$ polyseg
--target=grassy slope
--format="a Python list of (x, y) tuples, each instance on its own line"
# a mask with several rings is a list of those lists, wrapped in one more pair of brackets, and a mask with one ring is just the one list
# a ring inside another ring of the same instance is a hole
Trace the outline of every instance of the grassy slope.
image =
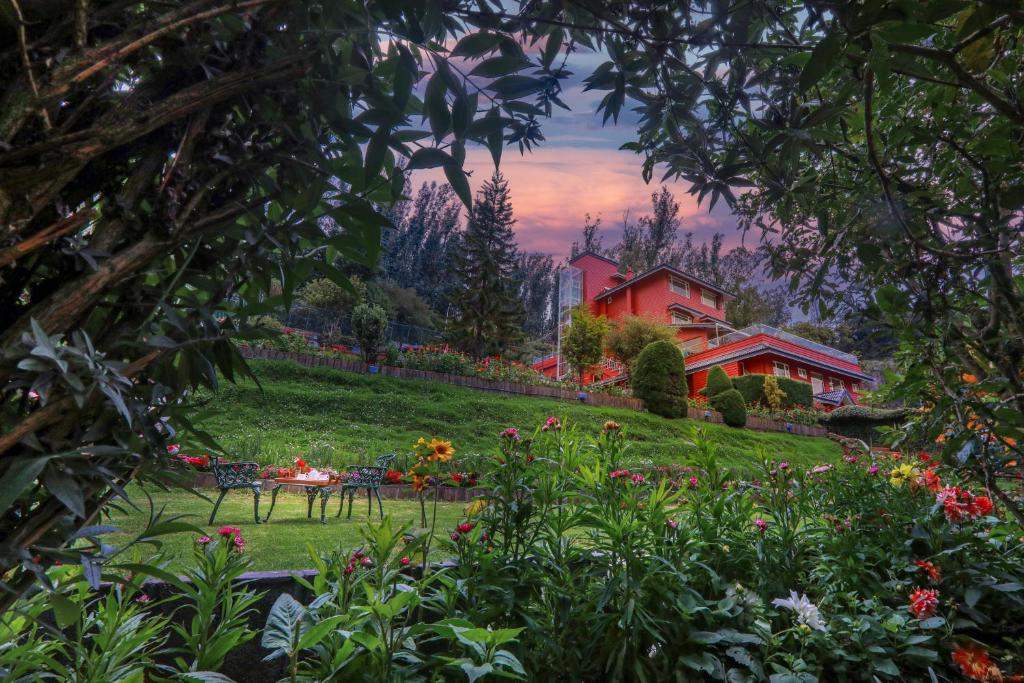
[[(554, 399), (500, 394), (423, 381), (354, 374), (323, 368), (305, 368), (291, 362), (252, 362), (252, 366), (264, 387), (263, 395), (254, 383), (226, 384), (204, 409), (201, 424), (230, 451), (244, 440), (258, 437), (262, 443), (261, 461), (282, 463), (325, 446), (333, 449), (332, 464), (337, 466), (366, 461), (383, 452), (407, 453), (411, 444), (420, 436), (451, 438), (459, 456), (493, 452), (499, 430), (515, 425), (528, 434), (551, 414), (567, 419), (594, 434), (607, 419), (615, 420), (627, 427), (634, 460), (656, 464), (685, 463), (688, 438), (695, 423), (688, 420), (671, 420), (631, 410), (593, 407)], [(730, 428), (712, 423), (704, 426), (717, 445), (722, 463), (749, 471), (761, 449), (768, 457), (811, 465), (839, 459), (839, 446), (826, 439)]]

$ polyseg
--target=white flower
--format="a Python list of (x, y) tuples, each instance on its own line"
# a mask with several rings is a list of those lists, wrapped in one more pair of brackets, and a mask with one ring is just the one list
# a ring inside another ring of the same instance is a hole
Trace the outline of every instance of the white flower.
[(798, 623), (823, 632), (827, 630), (824, 623), (822, 622), (820, 613), (817, 607), (803, 594), (797, 595), (796, 591), (791, 591), (789, 599), (783, 598), (777, 598), (772, 601), (772, 605), (793, 610), (796, 614)]

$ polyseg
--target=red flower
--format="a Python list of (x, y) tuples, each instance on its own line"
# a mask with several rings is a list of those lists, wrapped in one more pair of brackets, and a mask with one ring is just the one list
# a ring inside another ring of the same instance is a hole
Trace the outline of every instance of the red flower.
[(921, 483), (931, 492), (936, 493), (941, 490), (942, 486), (940, 477), (931, 469), (925, 469), (921, 476)]
[(977, 644), (969, 644), (964, 646), (955, 646), (951, 655), (953, 662), (958, 666), (965, 677), (975, 681), (998, 681), (1003, 680), (1002, 674), (996, 665), (991, 660), (986, 650)]
[(986, 496), (979, 496), (974, 499), (977, 512), (979, 516), (986, 516), (992, 513), (993, 509), (993, 504), (990, 498)]
[(762, 535), (767, 532), (768, 524), (764, 519), (759, 518), (755, 519), (754, 523), (757, 528)]
[(404, 567), (409, 566), (410, 562), (410, 558), (407, 556), (403, 556), (400, 560), (400, 565)]
[(468, 522), (462, 523), (457, 526), (458, 533), (463, 534), (468, 534), (474, 528), (475, 524)]
[(934, 589), (915, 588), (910, 595), (910, 602), (908, 606), (908, 611), (914, 616), (919, 619), (925, 619), (934, 616), (939, 604), (939, 592)]
[(240, 534), (240, 529), (237, 527), (228, 526), (224, 526), (218, 530), (218, 534), (222, 536), (229, 536), (234, 535), (236, 536)]
[(933, 563), (927, 561), (917, 560), (913, 563), (928, 575), (929, 579), (934, 583), (939, 583), (941, 580), (941, 571), (939, 567)]

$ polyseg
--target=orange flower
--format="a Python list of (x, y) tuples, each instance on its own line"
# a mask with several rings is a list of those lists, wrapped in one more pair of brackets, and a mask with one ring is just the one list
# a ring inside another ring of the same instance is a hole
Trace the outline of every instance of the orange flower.
[(908, 611), (915, 617), (921, 620), (935, 616), (939, 603), (939, 592), (934, 589), (915, 588), (910, 595), (910, 601), (908, 607)]
[(975, 681), (1003, 681), (1002, 674), (998, 667), (993, 663), (985, 649), (975, 644), (969, 644), (964, 646), (955, 646), (951, 656), (954, 663), (958, 666), (965, 677)]
[(978, 379), (975, 374), (967, 373), (963, 373), (961, 377), (965, 383), (972, 384), (977, 383)]
[(922, 472), (921, 479), (921, 483), (931, 492), (936, 493), (941, 490), (942, 486), (940, 477), (931, 469), (927, 469)]
[(412, 487), (415, 492), (421, 492), (427, 488), (428, 476), (419, 475), (414, 472), (411, 473), (412, 479)]
[(941, 571), (938, 566), (931, 562), (919, 560), (915, 560), (914, 564), (925, 572), (933, 583), (939, 583), (941, 580)]

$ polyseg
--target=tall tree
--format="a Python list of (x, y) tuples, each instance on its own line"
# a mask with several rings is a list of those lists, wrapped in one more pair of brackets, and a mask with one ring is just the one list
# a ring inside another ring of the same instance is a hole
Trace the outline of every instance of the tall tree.
[(453, 285), (448, 274), (454, 262), (454, 255), (458, 247), (461, 222), (462, 205), (450, 187), (432, 182), (422, 184), (414, 199), (403, 206), (403, 210), (392, 212), (393, 230), (389, 231), (382, 259), (382, 267), (385, 275), (402, 287), (412, 288), (436, 310), (441, 311), (445, 307)]
[(676, 259), (675, 248), (677, 236), (681, 221), (678, 215), (680, 207), (667, 187), (662, 187), (659, 192), (651, 194), (652, 214), (643, 216), (635, 222), (630, 222), (628, 212), (623, 217), (623, 236), (617, 247), (611, 250), (625, 268), (631, 268), (639, 273), (662, 263), (671, 263)]
[(523, 330), (527, 335), (538, 337), (547, 334), (554, 329), (556, 283), (556, 272), (551, 255), (534, 252), (520, 253), (513, 279), (524, 310)]
[(451, 299), (458, 311), (458, 316), (451, 326), (450, 335), (456, 344), (476, 357), (503, 352), (522, 337), (523, 311), (514, 280), (518, 259), (517, 248), (512, 228), (515, 222), (508, 183), (499, 171), (495, 171), (490, 180), (484, 183), (477, 196), (469, 223), (460, 242), (453, 269), (458, 285)]
[(592, 218), (588, 212), (585, 216), (583, 230), (583, 237), (582, 241), (573, 241), (571, 249), (570, 258), (574, 258), (582, 253), (589, 252), (597, 254), (603, 254), (603, 236), (599, 233), (601, 221), (601, 217)]

